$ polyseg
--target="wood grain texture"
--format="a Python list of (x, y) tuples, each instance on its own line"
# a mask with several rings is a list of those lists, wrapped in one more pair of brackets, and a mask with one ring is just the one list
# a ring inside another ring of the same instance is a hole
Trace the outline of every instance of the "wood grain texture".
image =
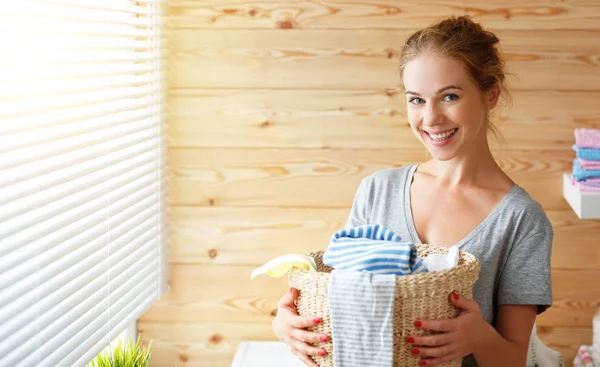
[(171, 264), (246, 265), (259, 266), (271, 259), (290, 252), (305, 253), (325, 248), (332, 234), (344, 226), (350, 208), (332, 209), (300, 208), (295, 209), (258, 207), (247, 208), (243, 207), (213, 207), (179, 206), (172, 208), (169, 223), (171, 232), (170, 260)]
[(211, 28), (223, 29), (228, 28), (249, 29), (254, 28), (300, 28), (304, 29), (341, 28), (345, 29), (410, 28), (420, 27), (448, 16), (468, 14), (492, 28), (529, 30), (534, 29), (597, 29), (600, 21), (600, 4), (594, 0), (577, 0), (555, 1), (535, 0), (522, 4), (498, 0), (479, 0), (464, 2), (458, 2), (427, 0), (405, 0), (401, 2), (393, 0), (363, 1), (334, 0), (324, 1), (283, 1), (279, 0), (253, 1), (209, 1), (171, 0), (169, 10), (169, 23), (171, 27), (192, 29)]
[[(274, 317), (278, 301), (289, 289), (286, 277), (272, 278), (262, 275), (250, 281), (250, 274), (258, 265), (237, 265), (175, 264), (171, 263), (171, 291), (142, 316), (141, 321), (166, 323), (209, 322), (269, 323)], [(554, 300), (555, 304), (539, 317), (540, 326), (555, 327), (591, 327), (591, 316), (600, 302), (600, 285), (597, 280), (600, 273), (599, 269), (579, 270), (553, 268), (552, 273)]]
[[(343, 227), (348, 216), (350, 208), (332, 209), (300, 208), (222, 207), (175, 207), (171, 209), (169, 225), (171, 232), (170, 263), (174, 265), (242, 265), (259, 266), (271, 259), (287, 253), (305, 253), (326, 248), (333, 233)], [(600, 221), (580, 221), (570, 209), (546, 211), (555, 233), (552, 261), (553, 269), (579, 269), (596, 270), (600, 261), (600, 248), (597, 237), (589, 235), (593, 233), (600, 233)], [(579, 317), (576, 313), (571, 317)]]
[[(391, 93), (385, 90), (282, 90), (208, 89), (174, 89), (170, 94), (171, 123), (169, 134), (169, 144), (171, 148), (189, 147), (316, 148), (421, 149), (423, 145), (414, 137), (406, 118), (405, 96), (401, 93)], [(492, 118), (505, 141), (491, 140), (495, 149), (513, 149), (570, 150), (574, 141), (573, 128), (600, 128), (600, 110), (597, 106), (600, 96), (600, 92), (514, 91), (512, 108), (499, 108)]]
[(250, 323), (269, 322), (273, 319), (279, 298), (288, 290), (287, 277), (275, 278), (260, 276), (250, 281), (251, 272), (258, 266), (246, 265), (222, 265), (170, 264), (171, 291), (162, 297), (140, 320), (163, 322), (183, 323), (188, 322), (231, 322)]
[[(297, 207), (306, 208), (345, 208), (351, 205), (356, 190), (362, 178), (378, 170), (424, 161), (426, 157), (426, 150), (382, 150), (256, 149), (216, 149), (173, 149), (168, 153), (172, 176), (169, 193), (172, 205)], [(499, 163), (516, 182), (530, 192), (533, 197), (541, 202), (545, 209), (567, 209), (568, 205), (560, 195), (562, 184), (561, 175), (571, 169), (574, 152), (546, 151), (501, 151), (496, 153)]]
[[(399, 85), (396, 56), (411, 32), (403, 30), (299, 30), (292, 32), (265, 30), (177, 30), (170, 33), (172, 51), (169, 63), (171, 69), (177, 70), (170, 80), (174, 88), (250, 88), (371, 89), (394, 88)], [(600, 83), (600, 50), (597, 45), (600, 31), (503, 31), (497, 33), (501, 41), (501, 50), (508, 63), (508, 71), (517, 77), (508, 79), (511, 89), (539, 90), (597, 90)]]

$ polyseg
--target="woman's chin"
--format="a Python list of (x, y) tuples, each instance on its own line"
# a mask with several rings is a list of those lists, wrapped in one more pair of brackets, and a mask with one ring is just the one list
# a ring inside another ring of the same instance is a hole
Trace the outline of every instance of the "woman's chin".
[(444, 148), (440, 148), (428, 146), (427, 145), (427, 149), (431, 157), (437, 160), (442, 161), (447, 161), (451, 160), (456, 157), (457, 153), (455, 149)]
[(438, 152), (432, 151), (430, 150), (429, 152), (432, 157), (433, 158), (439, 161), (448, 161), (452, 160), (455, 156), (455, 154), (449, 154), (449, 152)]

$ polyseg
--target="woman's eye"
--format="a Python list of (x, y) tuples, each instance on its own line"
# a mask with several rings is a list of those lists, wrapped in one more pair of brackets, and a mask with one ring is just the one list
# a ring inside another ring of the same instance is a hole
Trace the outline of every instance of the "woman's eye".
[(454, 101), (458, 100), (459, 97), (455, 94), (448, 94), (444, 96), (444, 100), (447, 101)]
[(420, 104), (424, 102), (424, 100), (420, 98), (416, 97), (411, 99), (410, 100), (409, 102), (413, 104)]

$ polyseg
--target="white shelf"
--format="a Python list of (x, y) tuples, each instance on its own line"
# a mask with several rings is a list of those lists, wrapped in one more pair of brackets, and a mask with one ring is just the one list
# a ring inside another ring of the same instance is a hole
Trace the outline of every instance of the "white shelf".
[(600, 192), (581, 192), (571, 183), (571, 174), (565, 173), (563, 176), (563, 195), (566, 200), (580, 219), (600, 219)]

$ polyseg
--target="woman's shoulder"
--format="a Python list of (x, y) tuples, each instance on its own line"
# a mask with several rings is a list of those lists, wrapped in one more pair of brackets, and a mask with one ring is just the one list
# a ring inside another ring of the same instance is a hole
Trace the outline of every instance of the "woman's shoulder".
[(377, 186), (404, 185), (404, 184), (410, 176), (413, 170), (416, 166), (416, 164), (403, 165), (404, 166), (381, 169), (374, 172), (370, 174), (362, 179), (367, 182), (371, 185)]
[(504, 205), (504, 211), (510, 216), (512, 224), (517, 227), (520, 234), (533, 234), (542, 232), (552, 236), (553, 231), (551, 223), (542, 205), (535, 199), (523, 188), (516, 184), (507, 196)]

